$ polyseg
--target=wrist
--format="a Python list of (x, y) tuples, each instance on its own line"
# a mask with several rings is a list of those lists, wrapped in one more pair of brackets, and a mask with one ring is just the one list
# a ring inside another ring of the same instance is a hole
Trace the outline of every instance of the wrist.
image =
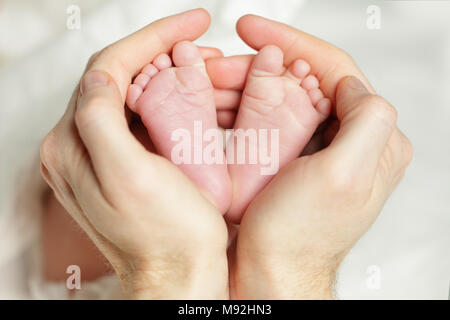
[(238, 299), (303, 299), (307, 300), (324, 299), (333, 299), (334, 295), (334, 289), (336, 270), (338, 268), (331, 263), (323, 261), (309, 259), (306, 257), (292, 259), (292, 257), (284, 256), (268, 256), (261, 254), (238, 252), (236, 265), (233, 276), (232, 297)]
[(179, 258), (175, 257), (160, 259), (153, 258), (152, 261), (146, 264), (145, 268), (141, 268), (125, 275), (120, 276), (125, 297), (131, 299), (228, 299), (228, 267), (225, 253), (222, 255), (210, 255), (206, 257), (197, 257), (194, 259)]

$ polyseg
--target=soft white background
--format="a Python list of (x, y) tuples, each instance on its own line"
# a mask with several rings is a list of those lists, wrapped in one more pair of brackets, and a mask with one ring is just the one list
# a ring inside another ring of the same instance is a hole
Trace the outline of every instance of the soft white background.
[[(36, 151), (42, 138), (61, 116), (71, 93), (90, 55), (105, 46), (156, 19), (191, 8), (204, 7), (212, 13), (212, 25), (208, 33), (197, 43), (220, 47), (226, 55), (252, 52), (237, 37), (234, 27), (236, 20), (245, 13), (254, 13), (285, 22), (324, 39), (348, 51), (354, 58), (378, 92), (389, 100), (399, 110), (399, 126), (412, 141), (416, 154), (402, 183), (391, 197), (376, 223), (350, 253), (341, 267), (338, 280), (338, 294), (339, 298), (376, 299), (447, 299), (450, 279), (450, 93), (450, 1), (376, 1), (226, 0), (138, 0), (132, 1), (78, 0), (0, 0), (0, 220), (13, 212), (12, 203), (14, 189), (20, 176), (21, 164)], [(366, 10), (371, 3), (381, 7), (381, 30), (369, 30), (366, 26), (367, 15)], [(66, 26), (67, 8), (76, 3), (81, 9), (81, 30), (68, 30)], [(378, 275), (380, 280), (378, 290), (370, 285)], [(13, 248), (15, 243), (3, 243), (3, 248)], [(0, 225), (0, 230), (8, 230), (10, 226)], [(371, 267), (379, 272), (373, 276)], [(0, 243), (5, 241), (0, 233)]]

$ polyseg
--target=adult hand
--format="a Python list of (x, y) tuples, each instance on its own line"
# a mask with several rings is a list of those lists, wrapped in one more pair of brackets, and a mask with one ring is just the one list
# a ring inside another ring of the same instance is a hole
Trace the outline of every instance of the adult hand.
[[(412, 149), (408, 140), (396, 127), (396, 111), (388, 102), (376, 94), (349, 55), (341, 50), (323, 41), (283, 24), (249, 14), (240, 19), (237, 25), (238, 34), (248, 45), (257, 50), (268, 44), (276, 45), (284, 51), (285, 65), (289, 65), (294, 59), (303, 59), (309, 62), (313, 73), (319, 80), (324, 94), (333, 101), (335, 114), (340, 125), (325, 131), (332, 141), (328, 147), (309, 156), (300, 157), (282, 170), (254, 200), (244, 215), (237, 238), (236, 261), (232, 274), (233, 298), (332, 298), (332, 286), (337, 268), (342, 259), (378, 216), (385, 202), (400, 180), (412, 156)], [(216, 87), (239, 90), (243, 87), (252, 56), (241, 56), (230, 58), (219, 58), (210, 64), (211, 73), (222, 76), (214, 76)]]
[(42, 173), (60, 202), (85, 231), (112, 265), (121, 280), (127, 298), (228, 298), (228, 278), (226, 254), (227, 230), (223, 218), (217, 210), (178, 169), (167, 160), (148, 151), (131, 133), (125, 114), (124, 103), (127, 89), (133, 76), (159, 53), (169, 52), (175, 43), (182, 40), (193, 40), (205, 32), (209, 25), (209, 14), (203, 10), (193, 10), (154, 22), (141, 30), (107, 47), (91, 58), (80, 84), (73, 94), (63, 118), (47, 136), (41, 147)]

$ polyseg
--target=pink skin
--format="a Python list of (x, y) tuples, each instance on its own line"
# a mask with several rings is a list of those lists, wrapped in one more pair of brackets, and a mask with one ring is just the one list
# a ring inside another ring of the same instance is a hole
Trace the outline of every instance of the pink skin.
[[(232, 112), (222, 111), (222, 122), (236, 129), (279, 129), (279, 167), (281, 168), (299, 155), (320, 123), (328, 117), (331, 109), (331, 101), (324, 97), (316, 77), (309, 74), (310, 68), (309, 64), (302, 60), (296, 60), (286, 69), (283, 65), (283, 52), (275, 46), (267, 46), (258, 53), (250, 70), (237, 116)], [(217, 128), (214, 93), (217, 101), (221, 101), (220, 96), (223, 93), (219, 90), (214, 91), (205, 70), (204, 62), (197, 47), (188, 41), (177, 43), (173, 50), (172, 56), (175, 67), (172, 67), (172, 59), (166, 54), (162, 54), (142, 70), (128, 90), (127, 103), (129, 107), (140, 115), (158, 152), (170, 160), (172, 149), (178, 143), (170, 140), (173, 131), (184, 127), (193, 136), (194, 121), (202, 121), (203, 131), (212, 128)], [(229, 176), (225, 164), (180, 164), (180, 168), (217, 206), (230, 222), (239, 223), (245, 210), (251, 201), (271, 179), (274, 175), (261, 175), (260, 168), (268, 165), (250, 164), (232, 164), (228, 166)], [(255, 151), (256, 146), (246, 145), (246, 158), (250, 151)], [(237, 94), (232, 100), (238, 100), (241, 96)]]
[[(160, 54), (151, 64), (147, 65), (135, 79), (133, 84), (129, 87), (126, 101), (131, 110), (139, 114), (159, 154), (170, 160), (173, 147), (180, 142), (171, 140), (172, 133), (178, 129), (186, 129), (191, 135), (192, 142), (194, 135), (194, 121), (201, 121), (203, 132), (211, 128), (218, 129), (216, 110), (214, 99), (214, 91), (206, 71), (204, 61), (198, 48), (190, 42), (184, 41), (173, 46), (172, 59), (166, 54)], [(226, 213), (231, 201), (231, 184), (228, 174), (226, 164), (204, 164), (179, 164), (179, 168), (204, 192), (205, 196), (213, 202), (222, 213)], [(191, 154), (194, 155), (194, 147), (192, 143)], [(203, 143), (204, 149), (209, 143)]]
[[(331, 101), (324, 97), (322, 91), (318, 88), (319, 83), (316, 77), (308, 74), (310, 70), (309, 64), (302, 60), (296, 60), (286, 69), (283, 65), (283, 52), (277, 46), (267, 46), (260, 50), (254, 60), (249, 73), (234, 127), (234, 129), (279, 129), (279, 165), (280, 169), (300, 154), (318, 126), (323, 121), (329, 116), (331, 108)], [(231, 206), (226, 215), (226, 219), (234, 223), (239, 223), (246, 209), (251, 201), (269, 182), (274, 175), (262, 175), (259, 168), (268, 166), (257, 164), (228, 164), (233, 187), (233, 198)], [(250, 146), (246, 143), (246, 156), (251, 151), (255, 151), (258, 146)]]

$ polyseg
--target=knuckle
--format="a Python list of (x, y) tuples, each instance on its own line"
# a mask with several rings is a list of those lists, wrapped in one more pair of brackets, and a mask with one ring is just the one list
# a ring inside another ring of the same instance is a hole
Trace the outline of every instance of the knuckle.
[(370, 179), (364, 176), (362, 176), (355, 170), (345, 165), (340, 165), (338, 164), (327, 169), (326, 177), (328, 188), (328, 192), (333, 195), (333, 198), (343, 201), (354, 203), (357, 201), (362, 201), (369, 192), (370, 188)]
[(90, 57), (86, 66), (85, 71), (91, 70), (92, 69), (96, 69), (95, 64), (103, 64), (107, 65), (112, 69), (119, 68), (123, 67), (122, 57), (117, 54), (116, 44), (112, 43), (99, 51), (95, 53)]
[(350, 61), (354, 61), (353, 60), (352, 56), (345, 51), (345, 50), (340, 47), (339, 47), (327, 42), (325, 42), (324, 44), (325, 50), (326, 48), (328, 52), (334, 56), (335, 56), (341, 59), (336, 59), (336, 61), (343, 61), (347, 62), (346, 60)]
[(62, 165), (60, 159), (60, 151), (58, 145), (58, 140), (56, 128), (53, 128), (47, 135), (42, 142), (40, 148), (40, 169), (41, 175), (46, 182), (51, 188), (55, 190), (55, 180), (61, 179), (63, 170)]
[(98, 51), (91, 55), (91, 56), (88, 61), (87, 66), (86, 64), (86, 69), (90, 69), (91, 67), (97, 60), (101, 52), (102, 51)]
[(354, 59), (351, 54), (350, 54), (342, 48), (333, 46), (334, 45), (329, 45), (332, 46), (332, 55), (337, 57), (335, 61), (338, 61), (338, 67), (341, 68), (347, 68), (350, 66), (354, 66), (358, 68), (356, 63)]
[(97, 55), (97, 59), (102, 59), (110, 56), (111, 55), (111, 51), (113, 51), (113, 44), (110, 44), (99, 51)]
[(410, 141), (406, 136), (402, 135), (402, 141), (404, 153), (403, 151), (404, 162), (403, 165), (405, 169), (411, 162), (413, 158), (414, 154), (413, 146), (412, 145)]
[(381, 159), (381, 167), (385, 169), (384, 170), (387, 176), (389, 172), (394, 171), (395, 171), (396, 164), (398, 163), (397, 158), (398, 160), (398, 149), (390, 143), (388, 143), (385, 148)]
[(101, 96), (95, 96), (90, 98), (82, 107), (77, 109), (75, 113), (75, 121), (78, 127), (83, 127), (90, 126), (94, 124), (98, 124), (100, 121), (104, 120), (107, 115), (109, 108), (107, 108), (107, 102), (105, 97)]
[(347, 61), (353, 63), (354, 63), (354, 60), (352, 56), (346, 51), (340, 48), (337, 48), (337, 53), (340, 57), (340, 61)]
[(115, 44), (111, 44), (98, 51), (91, 56), (89, 60), (88, 64), (91, 63), (91, 65), (100, 60), (110, 56), (111, 55), (111, 51), (113, 51), (113, 45)]
[(52, 129), (46, 136), (41, 144), (40, 149), (40, 157), (42, 165), (47, 168), (52, 167), (56, 164), (57, 147), (56, 138), (56, 134), (55, 129)]
[(380, 96), (376, 95), (368, 95), (361, 98), (361, 103), (366, 111), (370, 113), (374, 116), (393, 126), (397, 121), (398, 114), (395, 108), (388, 102)]
[(47, 184), (51, 187), (53, 185), (51, 176), (46, 166), (41, 162), (40, 168), (40, 172), (42, 177)]
[(118, 43), (114, 43), (107, 46), (97, 53), (93, 64), (100, 61), (106, 65), (107, 65), (110, 70), (119, 70), (123, 71), (128, 72), (128, 67), (123, 58), (118, 52), (120, 51), (120, 47)]

